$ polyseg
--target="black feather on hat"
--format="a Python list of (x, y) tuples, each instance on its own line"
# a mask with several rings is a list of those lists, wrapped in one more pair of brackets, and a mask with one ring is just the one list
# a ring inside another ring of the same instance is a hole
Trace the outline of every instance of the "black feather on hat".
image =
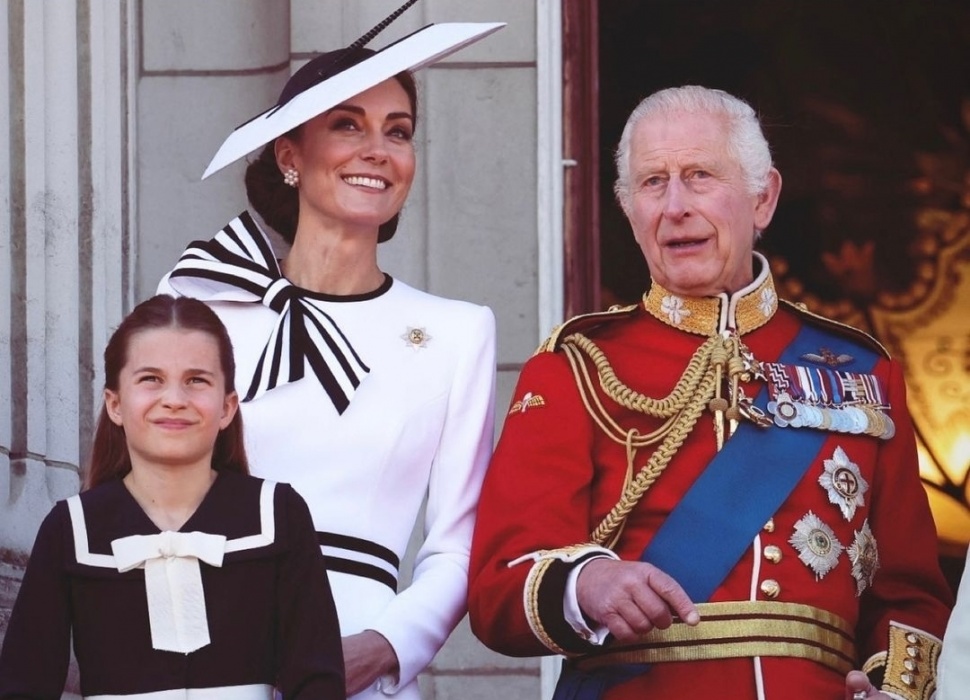
[(413, 71), (437, 61), (504, 27), (506, 23), (453, 23), (431, 24), (377, 51), (362, 47), (417, 0), (410, 0), (400, 8), (348, 47), (317, 56), (297, 71), (284, 86), (277, 104), (233, 130), (223, 143), (202, 175), (203, 179), (333, 107), (404, 71)]

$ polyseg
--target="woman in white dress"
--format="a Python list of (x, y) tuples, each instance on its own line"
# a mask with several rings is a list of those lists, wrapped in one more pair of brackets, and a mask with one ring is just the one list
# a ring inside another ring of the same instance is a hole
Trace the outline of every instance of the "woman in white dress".
[(936, 700), (960, 700), (967, 697), (970, 692), (970, 551), (968, 551), (965, 566), (957, 593), (956, 603), (950, 617), (944, 637), (937, 673), (937, 689)]
[[(239, 150), (266, 145), (246, 173), (247, 195), (257, 216), (244, 211), (210, 241), (193, 243), (158, 289), (206, 300), (228, 327), (235, 351), (252, 474), (292, 484), (308, 503), (328, 566), (342, 632), (348, 694), (361, 699), (391, 694), (410, 699), (419, 698), (416, 675), (426, 667), (465, 612), (469, 548), (479, 490), (493, 444), (494, 316), (487, 307), (433, 296), (390, 277), (377, 266), (377, 245), (392, 236), (414, 177), (417, 97), (409, 66), (424, 65), (502, 26), (433, 25), (378, 53), (354, 47), (321, 55), (299, 70), (285, 86), (277, 106), (239, 129), (254, 134)], [(419, 514), (423, 539), (416, 556), (411, 584), (401, 591), (398, 569)], [(260, 220), (292, 244), (279, 262)], [(357, 95), (333, 97), (331, 88), (352, 76)], [(277, 137), (251, 131), (280, 118), (286, 131)], [(284, 117), (295, 110), (311, 115), (293, 127)]]

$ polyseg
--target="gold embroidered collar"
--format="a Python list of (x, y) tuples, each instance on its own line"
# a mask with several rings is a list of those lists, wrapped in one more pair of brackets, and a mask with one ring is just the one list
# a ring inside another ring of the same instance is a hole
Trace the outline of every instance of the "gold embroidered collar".
[(704, 336), (712, 336), (729, 329), (735, 329), (743, 335), (765, 324), (774, 314), (778, 307), (778, 301), (767, 261), (761, 254), (754, 252), (755, 258), (760, 265), (760, 271), (752, 283), (731, 295), (724, 293), (711, 297), (685, 297), (674, 294), (653, 282), (650, 289), (643, 297), (643, 304), (646, 311), (664, 323), (684, 331)]

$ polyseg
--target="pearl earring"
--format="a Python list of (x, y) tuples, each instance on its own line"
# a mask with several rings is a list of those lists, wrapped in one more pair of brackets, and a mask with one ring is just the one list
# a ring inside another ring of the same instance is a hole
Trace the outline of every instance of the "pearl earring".
[(284, 173), (283, 178), (284, 183), (291, 187), (295, 188), (299, 186), (299, 175), (298, 171), (292, 168), (288, 168)]

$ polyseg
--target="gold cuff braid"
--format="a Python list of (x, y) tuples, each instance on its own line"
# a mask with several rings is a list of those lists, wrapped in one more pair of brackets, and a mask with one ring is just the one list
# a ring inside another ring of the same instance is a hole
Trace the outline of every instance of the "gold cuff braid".
[(888, 653), (884, 651), (873, 655), (863, 664), (862, 671), (869, 675), (875, 671), (885, 669)]
[(524, 589), (524, 604), (527, 621), (534, 634), (540, 642), (554, 653), (559, 654), (566, 654), (565, 650), (559, 647), (545, 629), (538, 611), (538, 589), (544, 575), (554, 560), (550, 558), (538, 561), (530, 570)]
[(523, 591), (524, 611), (529, 625), (533, 633), (542, 644), (556, 654), (569, 655), (569, 652), (559, 646), (546, 630), (539, 612), (539, 591), (543, 578), (554, 561), (574, 562), (592, 553), (611, 558), (617, 558), (614, 553), (593, 543), (582, 543), (556, 549), (536, 551), (523, 556), (509, 563), (510, 567), (529, 560), (534, 562), (526, 579)]
[(942, 641), (920, 630), (891, 621), (889, 629), (889, 648), (885, 658), (885, 673), (881, 690), (892, 693), (906, 700), (929, 700), (936, 690), (936, 669), (942, 646)]

